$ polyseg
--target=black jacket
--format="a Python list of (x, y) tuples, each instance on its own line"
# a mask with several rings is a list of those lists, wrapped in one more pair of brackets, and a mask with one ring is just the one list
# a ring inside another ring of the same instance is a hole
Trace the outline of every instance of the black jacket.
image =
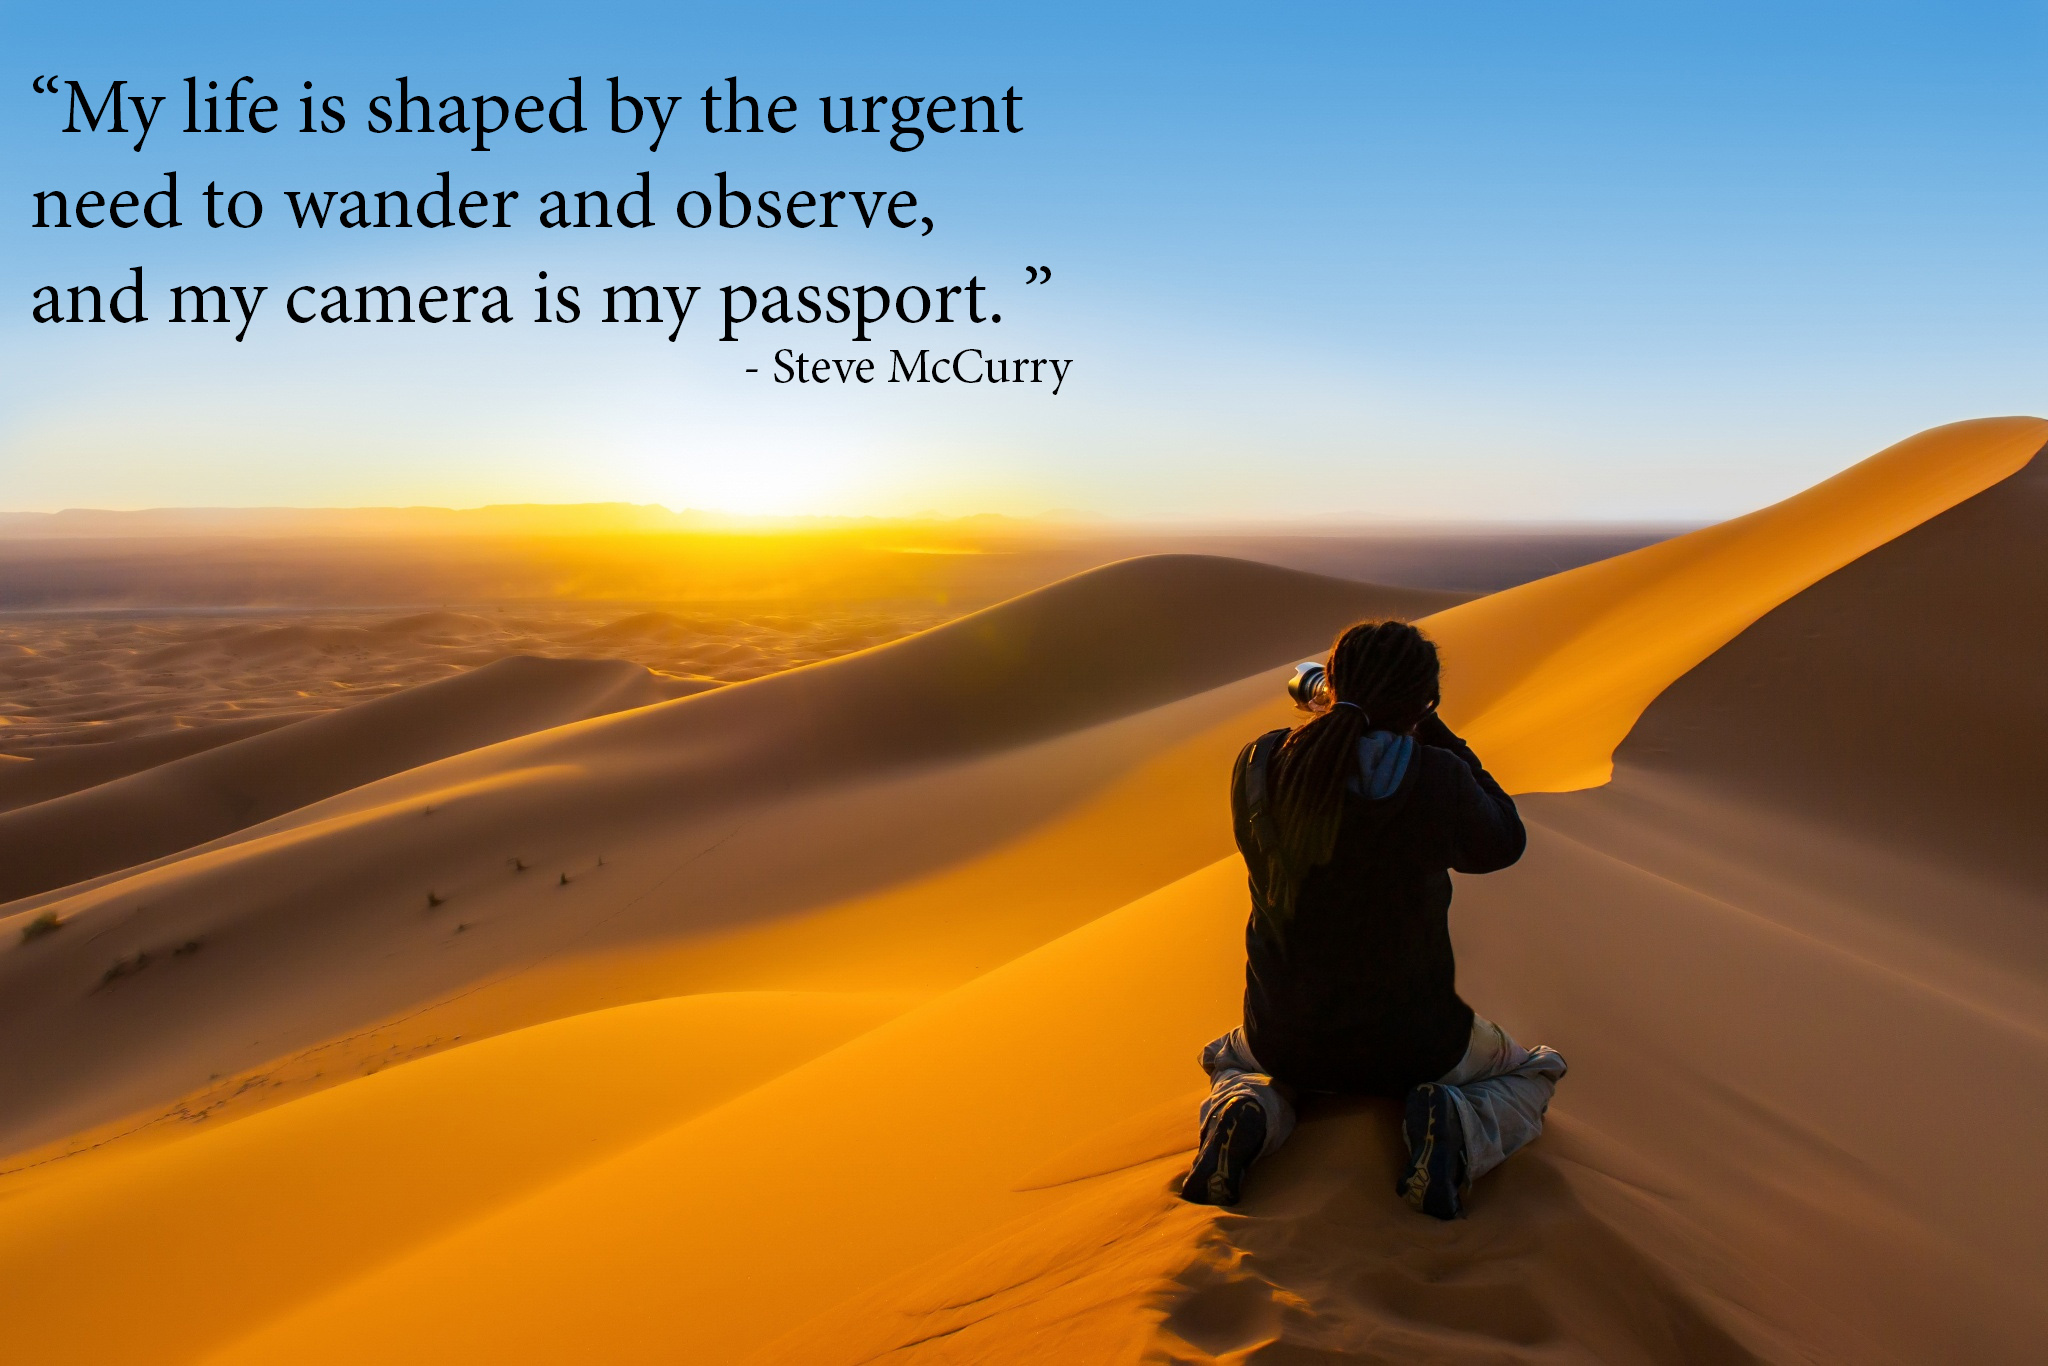
[(1510, 866), (1521, 856), (1527, 838), (1514, 804), (1464, 743), (1433, 715), (1423, 724), (1398, 787), (1379, 801), (1347, 790), (1334, 856), (1299, 879), (1291, 911), (1280, 912), (1274, 896), (1278, 874), (1258, 845), (1247, 806), (1246, 771), (1257, 741), (1240, 755), (1231, 778), (1236, 841), (1249, 869), (1252, 911), (1247, 931), (1246, 1036), (1252, 1052), (1273, 1076), (1306, 1090), (1399, 1095), (1413, 1085), (1437, 1079), (1457, 1065), (1467, 1047), (1473, 1012), (1455, 993), (1455, 964), (1447, 920), (1453, 889), (1448, 872), (1486, 873)]

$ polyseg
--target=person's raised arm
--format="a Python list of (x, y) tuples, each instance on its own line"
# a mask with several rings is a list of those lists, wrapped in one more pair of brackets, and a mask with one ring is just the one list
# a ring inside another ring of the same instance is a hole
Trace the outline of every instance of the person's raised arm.
[(1507, 867), (1518, 861), (1526, 846), (1526, 833), (1513, 800), (1485, 769), (1472, 749), (1433, 712), (1416, 729), (1419, 743), (1448, 751), (1460, 761), (1454, 782), (1451, 840), (1451, 869), (1466, 873), (1487, 873)]

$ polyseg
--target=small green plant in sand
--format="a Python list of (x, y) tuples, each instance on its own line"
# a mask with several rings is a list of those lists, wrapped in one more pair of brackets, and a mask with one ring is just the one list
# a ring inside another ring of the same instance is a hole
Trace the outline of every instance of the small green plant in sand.
[(120, 979), (140, 972), (149, 966), (153, 960), (151, 954), (146, 951), (139, 951), (133, 955), (117, 960), (105, 970), (100, 985), (105, 987)]
[(62, 927), (64, 923), (54, 911), (45, 911), (32, 919), (21, 928), (21, 942), (27, 943), (54, 933)]

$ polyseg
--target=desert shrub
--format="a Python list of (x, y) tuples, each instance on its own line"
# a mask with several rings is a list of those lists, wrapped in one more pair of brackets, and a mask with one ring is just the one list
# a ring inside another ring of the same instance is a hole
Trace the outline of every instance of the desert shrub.
[(132, 956), (118, 960), (107, 968), (103, 975), (101, 985), (105, 986), (121, 978), (141, 971), (151, 964), (152, 956), (146, 951), (139, 951)]

